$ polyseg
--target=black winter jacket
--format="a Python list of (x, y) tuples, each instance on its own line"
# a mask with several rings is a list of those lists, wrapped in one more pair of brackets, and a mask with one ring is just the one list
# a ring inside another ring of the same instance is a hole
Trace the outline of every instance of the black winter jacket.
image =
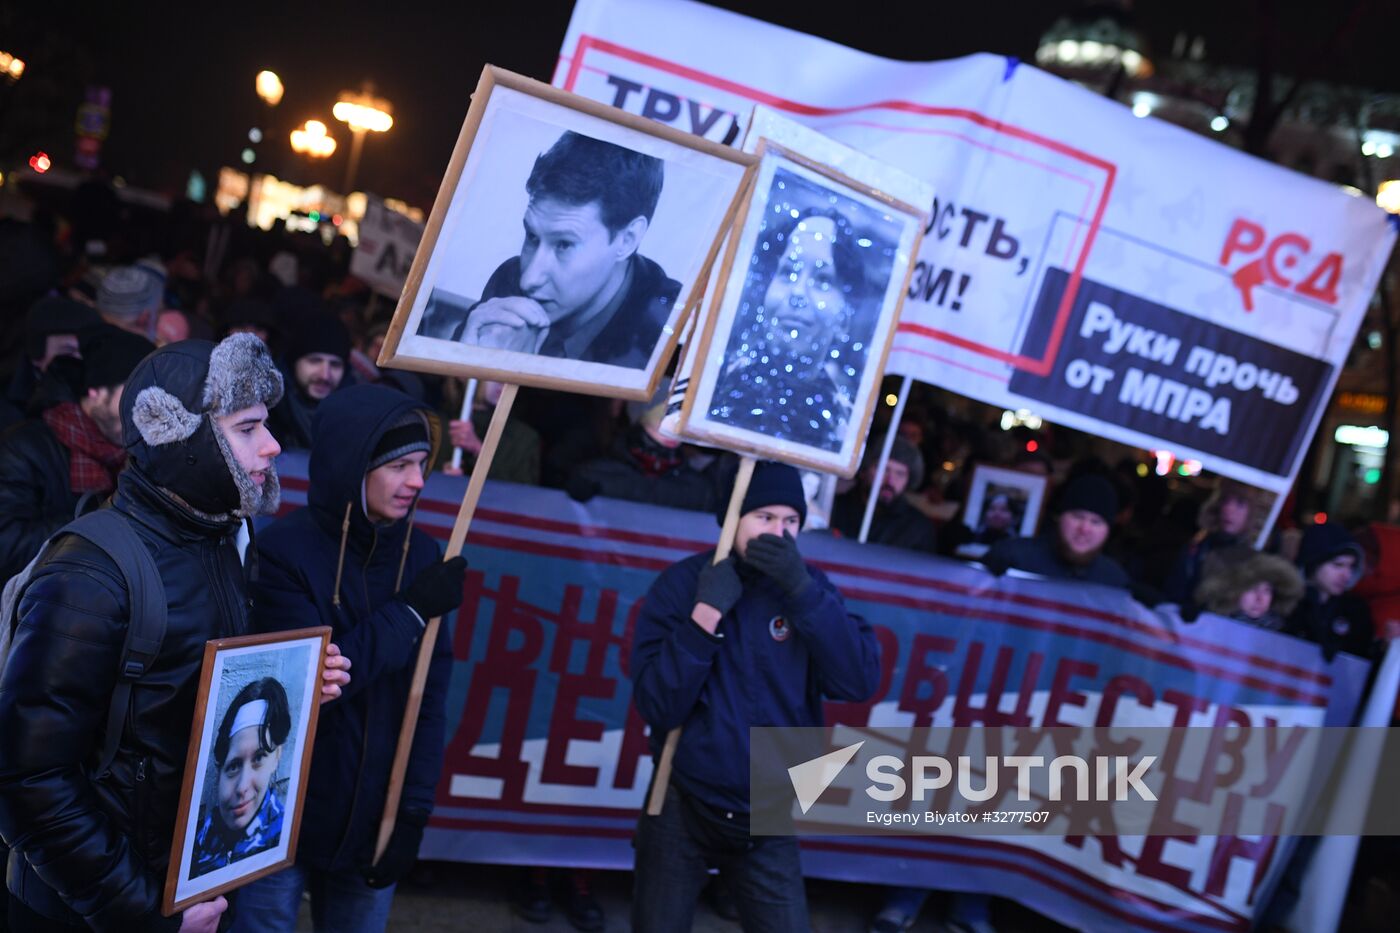
[(169, 602), (167, 631), (155, 666), (134, 687), (124, 736), (110, 773), (95, 777), (89, 773), (101, 749), (129, 612), (129, 600), (119, 570), (106, 554), (81, 538), (62, 539), (36, 570), (20, 604), (11, 654), (0, 678), (0, 833), (12, 848), (8, 866), (8, 890), (34, 911), (57, 920), (87, 924), (100, 931), (177, 929), (180, 917), (165, 919), (159, 913), (206, 640), (247, 633), (247, 602), (234, 537), (238, 522), (199, 518), (130, 467), (119, 478), (112, 506), (127, 515), (154, 558)]
[[(399, 565), (404, 559), (401, 586), (409, 585), (421, 570), (440, 559), (440, 546), (426, 533), (403, 520), (386, 527), (372, 526), (363, 509), (362, 489), (367, 466), (379, 437), (406, 413), (427, 408), (408, 397), (376, 386), (355, 386), (335, 392), (319, 406), (309, 468), (308, 505), (276, 521), (256, 537), (260, 571), (253, 585), (255, 628), (264, 632), (327, 624), (333, 628), (332, 640), (352, 663), (351, 680), (342, 697), (324, 706), (320, 714), (297, 852), (297, 862), (314, 868), (332, 870), (363, 868), (370, 864), (423, 626), (419, 618), (398, 595)], [(435, 646), (408, 765), (400, 808), (430, 813), (444, 752), (445, 698), (452, 665), (450, 626), (444, 621)], [(347, 503), (353, 507), (341, 574), (336, 576)], [(340, 605), (333, 601), (339, 578)]]
[(23, 569), (37, 553), (44, 540), (73, 518), (79, 497), (73, 493), (69, 479), (69, 454), (42, 420), (29, 419), (16, 424), (0, 436), (0, 582), (7, 580)]

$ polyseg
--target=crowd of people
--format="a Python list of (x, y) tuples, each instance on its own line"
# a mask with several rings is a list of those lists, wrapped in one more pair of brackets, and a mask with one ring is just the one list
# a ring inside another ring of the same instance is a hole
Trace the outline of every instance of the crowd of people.
[[(305, 891), (318, 929), (383, 929), (395, 885), (415, 862), (441, 765), (450, 643), (444, 626), (434, 650), (395, 832), (382, 858), (371, 850), (424, 622), (460, 606), (465, 568), (413, 525), (414, 506), (429, 470), (470, 473), (502, 386), (484, 381), (463, 418), (464, 382), (377, 367), (392, 307), (351, 276), (345, 238), (252, 229), (244, 219), (184, 202), (160, 217), (126, 217), (119, 202), (86, 197), (70, 215), (36, 208), (30, 220), (0, 219), (0, 313), (7, 316), (0, 442), (0, 580), (30, 574), (0, 669), (0, 835), (8, 844), (11, 929), (215, 929), (228, 903), (220, 897), (167, 920), (158, 911), (202, 646), (207, 638), (325, 624), (334, 630), (296, 865), (239, 891), (235, 930), (290, 930)], [(710, 888), (716, 907), (754, 930), (808, 928), (794, 841), (751, 837), (747, 825), (748, 762), (733, 753), (754, 714), (766, 724), (821, 725), (821, 699), (865, 700), (878, 688), (879, 648), (870, 628), (798, 549), (799, 530), (857, 540), (869, 500), (875, 500), (868, 542), (1047, 577), (1122, 588), (1147, 606), (1173, 605), (1186, 625), (1205, 611), (1314, 642), (1327, 659), (1342, 651), (1370, 658), (1400, 618), (1382, 557), (1396, 553), (1382, 529), (1357, 536), (1334, 522), (1259, 538), (1272, 504), (1258, 491), (1227, 480), (1193, 484), (1141, 470), (1135, 456), (1111, 466), (1074, 433), (1011, 431), (950, 414), (927, 389), (896, 423), (876, 427), (861, 472), (826, 501), (794, 468), (760, 463), (744, 501), (733, 556), (717, 563), (700, 554), (663, 571), (644, 601), (628, 670), (656, 752), (670, 729), (685, 725), (660, 815), (639, 818), (633, 922), (638, 930), (686, 929), (713, 867), (724, 883)], [(522, 389), (491, 466), (491, 479), (558, 488), (580, 502), (603, 496), (715, 515), (729, 503), (734, 456), (679, 442), (661, 430), (665, 393), (643, 403)], [(107, 505), (128, 517), (154, 555), (171, 610), (165, 641), (149, 682), (134, 692), (116, 760), (102, 773), (91, 772), (132, 605), (111, 556), (73, 536), (45, 542), (77, 516)], [(199, 832), (204, 871), (256, 848), (249, 827), (268, 832), (278, 798), (261, 784), (238, 799), (230, 782), (230, 806), (205, 813)], [(991, 464), (1047, 478), (1047, 506), (1038, 534), (1024, 534), (1025, 503), (993, 492), (975, 517), (963, 516), (975, 466)], [(251, 697), (221, 723), (219, 767), (271, 757), (287, 731), (269, 724), (270, 700)], [(275, 457), (289, 448), (308, 452), (308, 505), (267, 524), (279, 505)], [(579, 930), (602, 930), (605, 920), (584, 873), (572, 872), (564, 909)], [(895, 889), (871, 929), (891, 933), (911, 927), (928, 892)], [(963, 894), (953, 899), (949, 928), (991, 930), (988, 899)], [(552, 912), (547, 878), (537, 871), (522, 882), (521, 916), (540, 921)], [(773, 656), (761, 684), (750, 683), (745, 664), (792, 636), (805, 649)], [(896, 433), (882, 474), (875, 461), (888, 430)], [(769, 633), (770, 618), (792, 632)]]

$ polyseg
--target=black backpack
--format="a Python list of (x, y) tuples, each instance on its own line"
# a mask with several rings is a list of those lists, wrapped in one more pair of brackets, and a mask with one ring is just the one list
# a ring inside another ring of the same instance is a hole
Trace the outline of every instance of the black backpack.
[(158, 655), (166, 632), (167, 612), (164, 587), (150, 552), (131, 527), (125, 515), (111, 508), (104, 508), (86, 514), (65, 525), (46, 540), (33, 560), (6, 583), (0, 596), (0, 675), (4, 671), (17, 621), (19, 602), (35, 568), (44, 557), (54, 541), (70, 533), (83, 537), (107, 553), (122, 575), (129, 598), (130, 613), (119, 664), (117, 684), (113, 692), (107, 720), (104, 744), (97, 767), (91, 772), (95, 778), (105, 775), (116, 755), (122, 736), (133, 685), (148, 671)]

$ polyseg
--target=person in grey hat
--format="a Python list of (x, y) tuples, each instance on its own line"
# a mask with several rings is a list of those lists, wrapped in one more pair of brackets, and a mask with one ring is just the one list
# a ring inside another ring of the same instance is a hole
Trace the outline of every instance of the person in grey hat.
[[(130, 457), (109, 507), (126, 520), (153, 560), (169, 608), (165, 634), (146, 672), (132, 685), (124, 729), (109, 767), (98, 769), (133, 600), (109, 552), (80, 536), (62, 535), (45, 549), (20, 596), (9, 656), (0, 680), (0, 834), (11, 846), (7, 869), (11, 931), (71, 929), (214, 932), (227, 903), (221, 896), (166, 919), (160, 912), (206, 641), (248, 633), (248, 596), (233, 537), (239, 523), (276, 510), (280, 496), (274, 460), (281, 449), (266, 428), (267, 409), (282, 393), (282, 379), (262, 342), (245, 333), (221, 342), (185, 341), (151, 352), (132, 371), (121, 397), (121, 440)], [(349, 677), (337, 649), (328, 659), (322, 697), (337, 695)]]
[[(931, 553), (937, 550), (937, 532), (932, 522), (907, 500), (905, 493), (917, 491), (921, 487), (924, 473), (924, 460), (918, 448), (904, 438), (896, 436), (881, 484), (867, 542), (871, 543)], [(867, 445), (867, 455), (856, 486), (835, 499), (830, 526), (842, 537), (857, 541), (885, 440), (875, 436)]]
[(113, 269), (103, 279), (98, 289), (96, 300), (97, 309), (104, 320), (111, 324), (154, 341), (159, 317), (164, 301), (164, 281), (148, 266), (124, 266)]
[(1119, 508), (1117, 490), (1105, 475), (1089, 473), (1078, 476), (1066, 485), (1057, 504), (1058, 510), (1049, 532), (1033, 538), (1009, 538), (994, 544), (983, 561), (990, 570), (999, 574), (1011, 569), (1043, 577), (1102, 584), (1127, 589), (1132, 585), (1128, 574), (1118, 563), (1102, 553)]

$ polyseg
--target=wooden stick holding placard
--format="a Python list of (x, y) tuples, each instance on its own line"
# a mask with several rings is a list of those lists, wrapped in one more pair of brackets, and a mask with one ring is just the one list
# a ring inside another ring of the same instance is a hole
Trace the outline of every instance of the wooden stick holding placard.
[[(435, 617), (428, 622), (423, 632), (391, 772), (383, 815), (381, 819), (374, 857), (376, 864), (384, 854), (394, 829), (406, 771), (432, 655), (441, 623), (441, 617)], [(515, 384), (506, 384), (498, 401), (471, 476), (444, 555), (444, 560), (450, 560), (461, 552), (471, 520), (479, 501), (489, 469), (498, 445), (518, 388)]]
[[(744, 456), (740, 461), (713, 562), (717, 564), (729, 557), (736, 537), (742, 503), (748, 490), (756, 462), (755, 458)], [(675, 752), (681, 733), (681, 727), (677, 726), (669, 731), (657, 763), (647, 807), (647, 814), (653, 816), (659, 815), (663, 808)]]

